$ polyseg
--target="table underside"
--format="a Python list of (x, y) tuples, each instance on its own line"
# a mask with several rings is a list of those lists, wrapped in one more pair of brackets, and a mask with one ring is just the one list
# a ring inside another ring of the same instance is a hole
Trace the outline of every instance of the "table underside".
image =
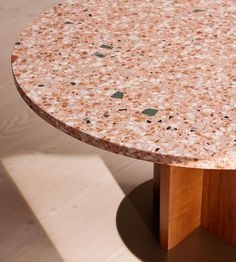
[(159, 231), (155, 233), (159, 235), (160, 244), (163, 249), (170, 249), (179, 243), (198, 227), (201, 226), (205, 228), (231, 243), (236, 245), (236, 192), (235, 188), (236, 184), (236, 170), (208, 170), (177, 167), (165, 165), (154, 164), (154, 208), (159, 210), (160, 217), (156, 219), (156, 223), (160, 223)]

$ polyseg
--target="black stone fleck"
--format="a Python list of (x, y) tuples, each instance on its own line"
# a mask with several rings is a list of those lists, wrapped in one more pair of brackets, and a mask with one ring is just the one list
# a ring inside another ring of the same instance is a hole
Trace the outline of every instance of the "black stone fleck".
[(225, 116), (224, 118), (229, 118), (229, 116)]
[(152, 121), (151, 120), (147, 120), (147, 123), (152, 123)]
[(89, 14), (90, 17), (92, 17), (92, 14)]
[(171, 126), (169, 126), (165, 129), (170, 130), (171, 128)]
[(190, 130), (190, 132), (192, 132), (196, 131), (196, 128), (192, 127)]
[(118, 109), (118, 111), (127, 111), (127, 109), (125, 108), (121, 109)]
[(156, 152), (160, 150), (160, 148), (156, 148), (155, 151)]
[(15, 45), (20, 45), (21, 43), (20, 42), (16, 42)]
[(71, 85), (76, 85), (76, 83), (75, 82), (71, 82)]
[(68, 21), (66, 22), (64, 23), (66, 24), (73, 24), (73, 22)]
[(44, 87), (44, 85), (43, 84), (39, 84), (38, 87)]
[(88, 119), (85, 119), (86, 124), (90, 124), (92, 122)]
[(163, 121), (161, 120), (157, 121), (160, 123)]
[(169, 119), (172, 119), (173, 117), (174, 116), (169, 116)]
[(106, 118), (110, 116), (107, 112), (106, 113), (105, 112), (103, 116)]
[(176, 131), (179, 129), (175, 128), (173, 129)]
[(199, 9), (194, 9), (193, 12), (195, 13), (204, 11), (205, 10)]

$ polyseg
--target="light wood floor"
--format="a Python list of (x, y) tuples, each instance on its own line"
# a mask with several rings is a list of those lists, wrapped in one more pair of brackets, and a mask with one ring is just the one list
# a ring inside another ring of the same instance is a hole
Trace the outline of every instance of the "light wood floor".
[[(138, 185), (152, 177), (152, 164), (112, 154), (92, 147), (82, 143), (60, 132), (42, 120), (28, 108), (18, 94), (13, 81), (10, 64), (10, 55), (13, 44), (21, 30), (40, 13), (58, 1), (54, 0), (0, 0), (0, 262), (7, 262), (45, 262), (75, 261), (79, 262), (122, 261), (139, 261), (128, 250), (119, 238), (115, 223), (115, 216), (119, 203), (125, 195)], [(76, 210), (72, 215), (69, 210), (72, 206)], [(99, 202), (104, 204), (99, 209)]]

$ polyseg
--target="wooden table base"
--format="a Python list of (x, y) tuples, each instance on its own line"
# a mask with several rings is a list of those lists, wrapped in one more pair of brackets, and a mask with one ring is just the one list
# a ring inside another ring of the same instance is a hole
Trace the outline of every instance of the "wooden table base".
[(154, 164), (154, 193), (160, 200), (160, 230), (159, 234), (160, 244), (164, 249), (171, 249), (185, 238), (200, 225), (207, 229), (228, 241), (236, 245), (236, 170), (209, 170), (186, 168), (176, 167), (164, 165)]

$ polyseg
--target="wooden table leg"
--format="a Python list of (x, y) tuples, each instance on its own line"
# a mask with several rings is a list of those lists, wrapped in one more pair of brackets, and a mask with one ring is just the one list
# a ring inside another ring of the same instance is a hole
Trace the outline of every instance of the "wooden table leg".
[(171, 249), (186, 237), (200, 225), (230, 242), (236, 245), (236, 170), (207, 170), (187, 168), (176, 167), (164, 165), (154, 164), (154, 187), (155, 203), (159, 197), (160, 219), (159, 237), (161, 246), (165, 249)]
[(236, 170), (205, 170), (204, 173), (203, 187), (202, 210), (202, 214), (201, 225), (205, 228), (216, 234), (232, 244), (236, 245)]
[[(160, 245), (165, 249), (170, 249), (181, 241), (200, 225), (201, 219), (201, 206), (202, 192), (203, 170), (197, 169), (184, 168), (154, 164), (154, 176), (155, 184), (160, 184)], [(156, 189), (157, 194), (159, 194), (158, 190)]]

